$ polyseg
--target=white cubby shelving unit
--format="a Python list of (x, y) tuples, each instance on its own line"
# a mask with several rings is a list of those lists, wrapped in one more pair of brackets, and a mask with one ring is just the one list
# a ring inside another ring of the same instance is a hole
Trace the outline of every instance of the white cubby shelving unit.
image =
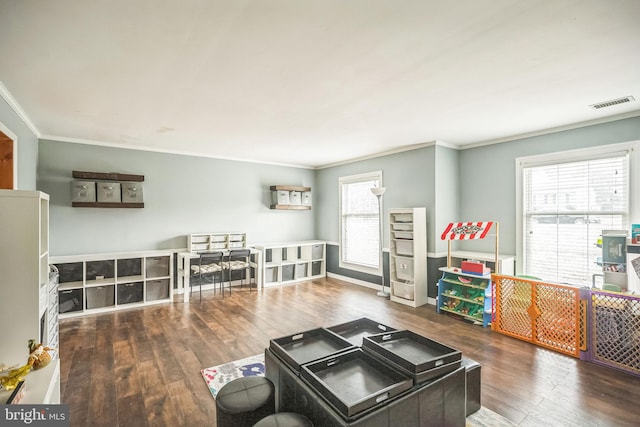
[(389, 214), (390, 243), (389, 260), (390, 284), (390, 299), (395, 302), (415, 307), (426, 304), (428, 299), (427, 288), (427, 261), (426, 208), (422, 207), (414, 208), (398, 208), (390, 209)]
[(265, 244), (258, 244), (254, 247), (262, 253), (262, 272), (263, 286), (266, 287), (299, 282), (326, 276), (326, 242), (315, 240), (310, 241), (303, 241)]
[(167, 302), (172, 301), (173, 283), (173, 252), (160, 250), (100, 254), (63, 256), (51, 257), (50, 262), (59, 270), (59, 310), (61, 318)]
[[(31, 338), (48, 346), (58, 348), (58, 320), (56, 282), (49, 273), (49, 195), (38, 191), (12, 190), (0, 190), (0, 234), (2, 241), (0, 248), (0, 269), (2, 276), (0, 283), (0, 324), (2, 328), (0, 350), (0, 361), (9, 366), (26, 364), (29, 356), (28, 343)], [(58, 404), (60, 400), (60, 363), (56, 352), (51, 352), (54, 359), (48, 366), (27, 375), (25, 395), (21, 403), (26, 404)], [(6, 402), (12, 392), (0, 391), (0, 403)]]

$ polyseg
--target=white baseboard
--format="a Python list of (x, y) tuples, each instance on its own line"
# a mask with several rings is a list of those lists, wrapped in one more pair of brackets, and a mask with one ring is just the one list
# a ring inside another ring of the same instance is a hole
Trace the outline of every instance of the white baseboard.
[(372, 289), (379, 290), (381, 286), (380, 284), (375, 284), (361, 280), (352, 278), (349, 277), (327, 272), (327, 277), (336, 279), (340, 280), (354, 284)]
[[(327, 277), (336, 279), (351, 283), (357, 285), (376, 290), (380, 290), (380, 285), (378, 285), (368, 282), (332, 273), (327, 272)], [(436, 306), (436, 298), (429, 297), (426, 304)], [(387, 286), (384, 288), (388, 290)]]

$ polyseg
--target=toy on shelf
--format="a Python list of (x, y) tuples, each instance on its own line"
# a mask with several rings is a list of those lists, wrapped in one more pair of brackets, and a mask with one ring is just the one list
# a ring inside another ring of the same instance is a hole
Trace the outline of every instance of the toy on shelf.
[(35, 370), (43, 368), (51, 362), (52, 358), (48, 351), (54, 350), (52, 348), (46, 347), (42, 344), (36, 344), (36, 341), (32, 339), (28, 341), (29, 354), (26, 365), (18, 367), (7, 367), (4, 365), (0, 365), (0, 388), (9, 391), (13, 390), (26, 380), (24, 379), (32, 369)]

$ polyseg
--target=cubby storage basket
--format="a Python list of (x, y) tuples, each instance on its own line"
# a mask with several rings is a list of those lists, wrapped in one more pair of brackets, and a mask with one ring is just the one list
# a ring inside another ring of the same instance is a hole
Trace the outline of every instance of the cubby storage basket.
[(170, 288), (169, 290), (170, 283), (170, 279), (158, 279), (154, 280), (148, 280), (146, 283), (146, 301), (153, 301), (165, 299), (169, 298), (170, 294)]
[(392, 281), (392, 290), (394, 296), (409, 300), (415, 300), (415, 287), (413, 283), (405, 283), (396, 281)]
[(359, 413), (374, 407), (385, 405), (395, 397), (412, 388), (413, 382), (409, 376), (359, 349), (354, 349), (349, 351), (306, 364), (302, 366), (301, 378), (314, 389), (321, 397), (335, 408), (345, 417), (351, 417)]
[(277, 356), (297, 374), (300, 373), (301, 365), (316, 360), (355, 348), (351, 343), (338, 335), (324, 328), (318, 328), (275, 339), (271, 339), (269, 348)]
[(392, 331), (397, 329), (367, 318), (361, 318), (351, 321), (330, 327), (328, 329), (347, 340), (352, 344), (358, 347), (362, 345), (363, 337)]
[(401, 280), (413, 281), (414, 277), (413, 274), (414, 270), (413, 266), (415, 261), (411, 258), (405, 257), (395, 257), (395, 261), (396, 277)]
[(362, 347), (364, 351), (374, 355), (411, 376), (415, 385), (453, 371), (461, 366), (462, 355), (460, 351), (407, 330), (403, 330), (364, 337)]
[(403, 255), (412, 256), (413, 254), (413, 248), (414, 242), (413, 240), (397, 239), (398, 240), (394, 240), (394, 241), (396, 245), (396, 253), (399, 255)]

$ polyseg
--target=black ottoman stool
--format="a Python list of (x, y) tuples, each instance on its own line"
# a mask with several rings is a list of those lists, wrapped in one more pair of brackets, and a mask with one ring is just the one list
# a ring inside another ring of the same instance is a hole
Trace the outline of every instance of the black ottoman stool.
[(466, 375), (466, 417), (478, 411), (481, 406), (481, 365), (477, 362), (462, 356), (461, 366), (465, 367)]
[(281, 412), (266, 417), (255, 424), (254, 427), (313, 427), (313, 423), (306, 417), (300, 414), (289, 412)]
[(266, 417), (275, 413), (275, 396), (273, 383), (268, 379), (264, 377), (251, 376), (236, 379), (226, 384), (221, 388), (216, 397), (216, 418), (218, 427), (241, 427), (245, 426), (249, 427)]

